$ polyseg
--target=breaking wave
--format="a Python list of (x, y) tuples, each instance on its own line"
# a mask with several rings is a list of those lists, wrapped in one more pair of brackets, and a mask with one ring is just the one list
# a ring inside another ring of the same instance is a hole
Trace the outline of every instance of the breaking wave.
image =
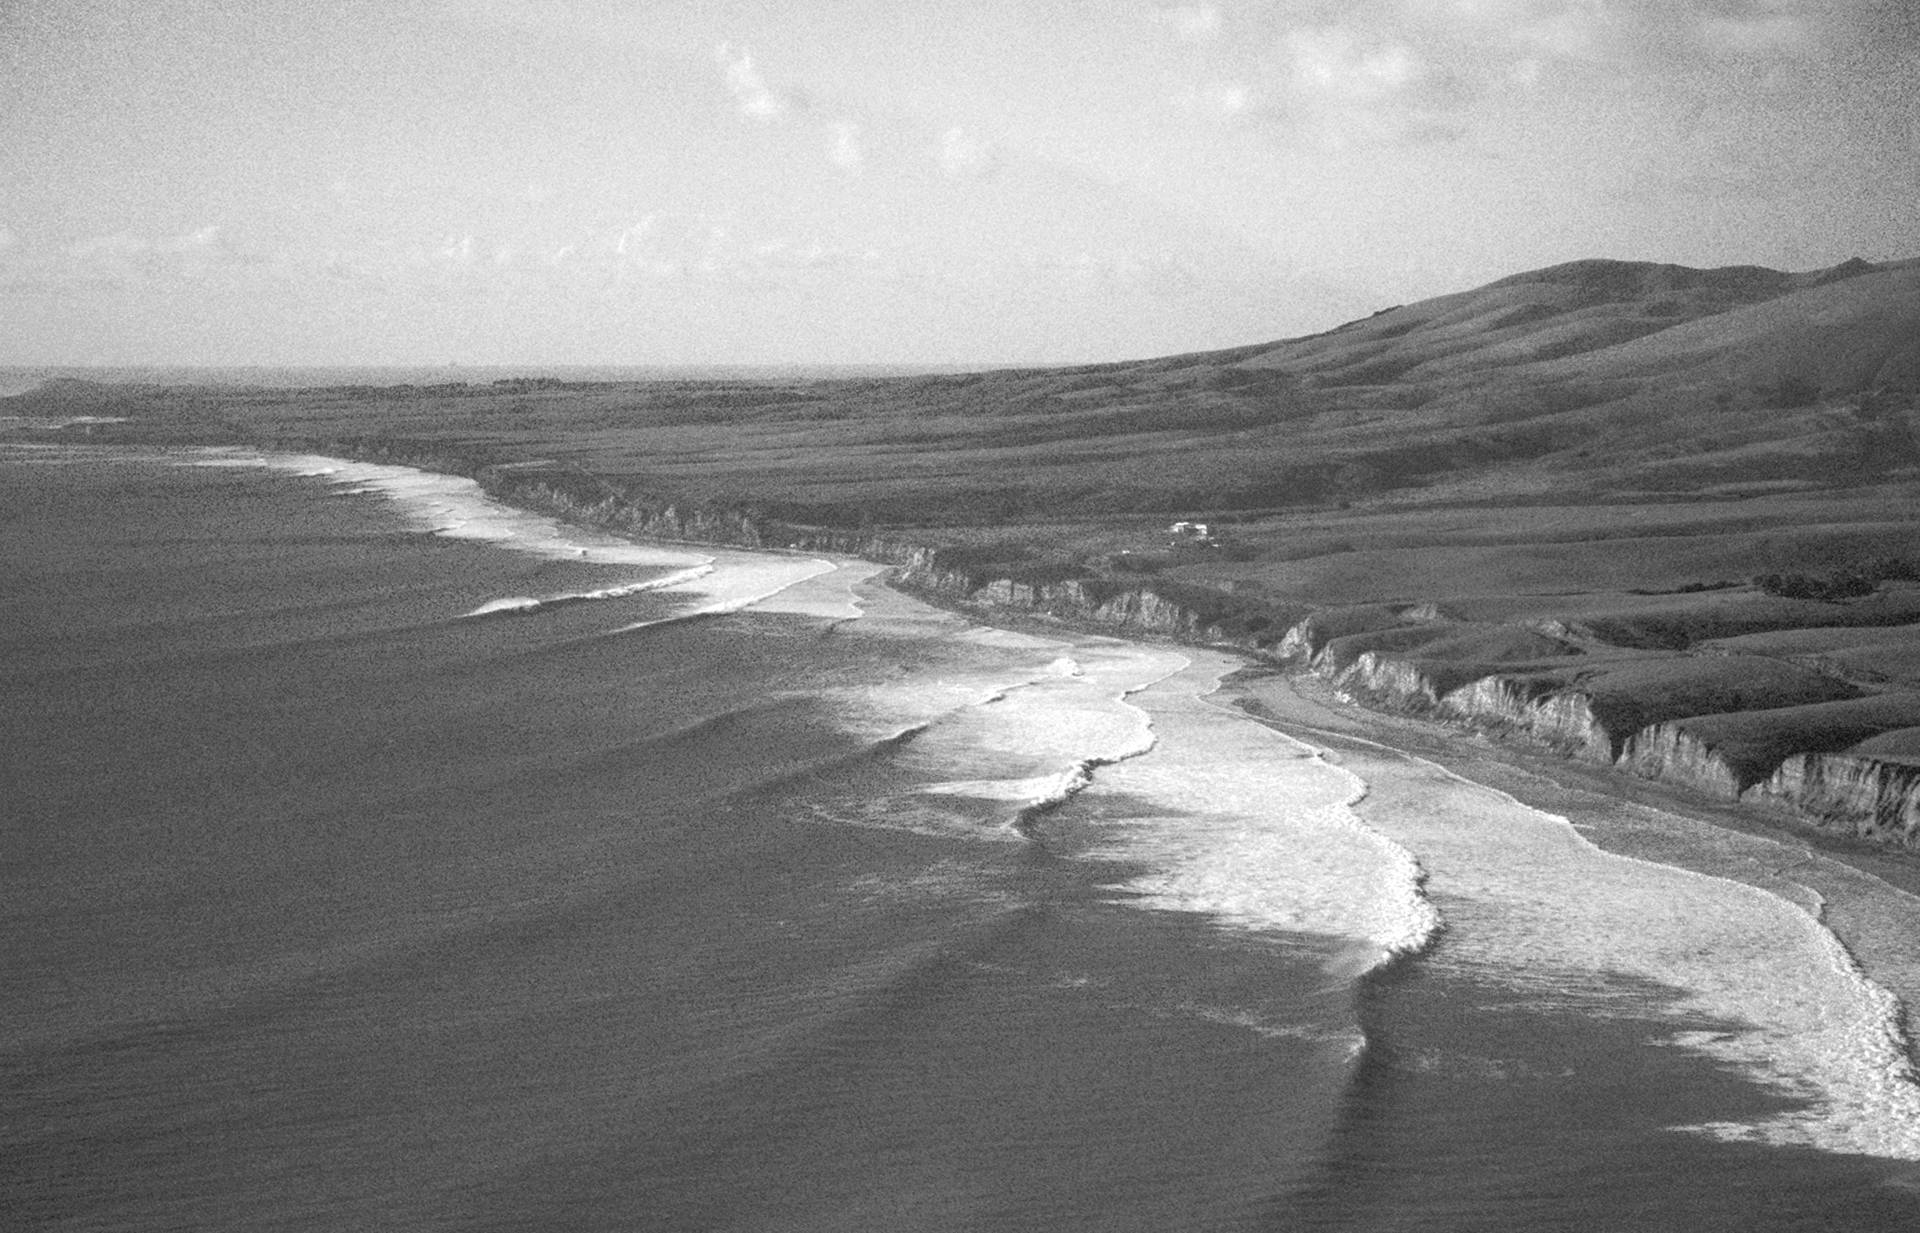
[[(717, 549), (699, 552), (621, 539), (493, 500), (474, 480), (401, 466), (316, 455), (211, 449), (197, 453), (191, 465), (215, 467), (260, 467), (327, 482), (343, 493), (374, 493), (391, 501), (419, 530), (443, 537), (477, 541), (551, 560), (672, 571), (614, 587), (542, 597), (503, 597), (478, 606), (467, 617), (523, 615), (562, 605), (650, 592), (687, 595), (697, 602), (691, 610), (623, 627), (619, 632), (736, 611), (768, 602), (786, 590), (844, 568), (826, 559)], [(848, 569), (849, 582), (808, 602), (796, 601), (796, 612), (822, 607), (857, 617), (859, 609), (841, 594), (874, 571), (863, 563)]]
[[(1677, 1128), (1720, 1138), (1911, 1161), (1920, 1160), (1920, 1097), (1895, 996), (1869, 980), (1839, 940), (1818, 920), (1819, 896), (1801, 904), (1744, 882), (1602, 850), (1567, 820), (1412, 756), (1378, 747), (1382, 756), (1355, 754), (1380, 791), (1362, 809), (1367, 822), (1419, 856), (1433, 885), (1465, 918), (1431, 960), (1436, 970), (1503, 987), (1543, 1009), (1667, 1022), (1666, 1044), (1717, 1060), (1788, 1099), (1797, 1107), (1750, 1121), (1717, 1121)], [(1772, 841), (1728, 835), (1721, 842), (1759, 847)]]
[[(1097, 639), (1063, 642), (1032, 639), (1007, 649), (1030, 651), (1032, 667), (1019, 681), (979, 682), (969, 698), (961, 682), (943, 681), (944, 695), (921, 699), (931, 714), (910, 760), (929, 774), (910, 800), (884, 803), (886, 814), (923, 824), (926, 807), (947, 799), (997, 820), (991, 829), (1046, 843), (1049, 819), (1083, 799), (1093, 808), (1061, 823), (1076, 835), (1096, 837), (1086, 857), (1119, 861), (1143, 871), (1114, 889), (1115, 902), (1138, 908), (1198, 914), (1227, 929), (1315, 936), (1335, 944), (1334, 974), (1347, 978), (1428, 946), (1441, 925), (1422, 889), (1426, 874), (1407, 850), (1365, 825), (1352, 811), (1367, 789), (1357, 777), (1324, 761), (1316, 752), (1206, 699), (1238, 662), (1219, 655)], [(851, 713), (874, 705), (868, 697), (847, 700)]]
[(507, 615), (526, 615), (566, 605), (599, 600), (621, 598), (657, 590), (671, 589), (705, 577), (714, 572), (713, 565), (700, 565), (681, 570), (656, 579), (581, 592), (564, 593), (542, 597), (508, 597), (489, 601), (463, 615), (468, 618)]

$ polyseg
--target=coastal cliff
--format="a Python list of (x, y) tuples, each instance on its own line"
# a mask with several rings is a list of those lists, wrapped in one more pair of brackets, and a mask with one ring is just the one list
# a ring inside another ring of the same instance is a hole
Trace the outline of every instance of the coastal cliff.
[(940, 550), (920, 548), (906, 553), (891, 581), (903, 589), (956, 602), (969, 607), (1045, 616), (1123, 634), (1140, 634), (1255, 650), (1253, 642), (1240, 640), (1208, 619), (1208, 614), (1157, 593), (1148, 586), (1117, 586), (1100, 581), (1069, 579), (1052, 582), (1021, 581), (1004, 577), (983, 580), (964, 570), (942, 568)]
[[(1366, 652), (1342, 667), (1323, 654), (1304, 665), (1350, 695), (1384, 709), (1441, 719), (1660, 782), (1787, 815), (1801, 822), (1879, 843), (1920, 849), (1920, 759), (1871, 753), (1873, 734), (1908, 732), (1920, 705), (1909, 695), (1887, 695), (1685, 716), (1632, 727), (1604, 686), (1548, 671), (1501, 672), (1484, 666), (1463, 668), (1481, 674), (1467, 684), (1447, 686), (1463, 669), (1459, 664), (1430, 665)], [(1807, 750), (1806, 746), (1848, 744), (1840, 751)], [(1301, 646), (1310, 639), (1302, 632), (1289, 645)], [(1845, 687), (1830, 683), (1828, 692), (1844, 693)]]
[(896, 567), (891, 581), (906, 591), (978, 609), (1041, 615), (1122, 633), (1164, 637), (1257, 651), (1261, 644), (1245, 626), (1266, 627), (1257, 615), (1249, 623), (1246, 608), (1203, 588), (1185, 588), (1201, 601), (1196, 605), (1162, 593), (1150, 582), (1139, 585), (1117, 584), (1103, 578), (1019, 578), (983, 574), (965, 550), (914, 541), (896, 533), (803, 524), (753, 508), (652, 498), (585, 471), (535, 461), (475, 463), (394, 444), (325, 445), (362, 457), (467, 474), (497, 499), (577, 523), (635, 537), (763, 550), (831, 553), (855, 556)]
[[(1905, 695), (1863, 697), (1845, 682), (1799, 666), (1727, 657), (1628, 651), (1608, 660), (1562, 643), (1563, 657), (1516, 665), (1419, 657), (1458, 631), (1412, 630), (1408, 622), (1433, 621), (1431, 610), (1371, 606), (1311, 613), (1264, 641), (1207, 618), (1205, 610), (1173, 602), (1142, 585), (1118, 588), (1109, 580), (1022, 582), (937, 568), (937, 551), (910, 552), (897, 578), (906, 587), (982, 609), (1043, 614), (1082, 625), (1228, 646), (1313, 672), (1351, 696), (1385, 710), (1456, 723), (1626, 773), (1791, 816), (1798, 821), (1877, 843), (1920, 848), (1920, 765), (1861, 753), (1794, 752), (1792, 745), (1855, 740), (1920, 723), (1920, 704)], [(1408, 642), (1413, 654), (1357, 649), (1367, 640)], [(1500, 632), (1504, 645), (1538, 652), (1509, 628)], [(1524, 631), (1542, 640), (1564, 638), (1562, 628)], [(1481, 630), (1468, 645), (1484, 645), (1492, 633)]]
[(1920, 848), (1920, 763), (1833, 746), (1920, 725), (1920, 701), (1909, 695), (1870, 698), (1816, 668), (1721, 654), (1601, 644), (1591, 623), (1541, 619), (1505, 624), (1450, 621), (1434, 604), (1336, 606), (1307, 611), (1189, 583), (1119, 577), (1042, 562), (1001, 563), (990, 550), (920, 541), (903, 532), (811, 525), (751, 507), (655, 498), (581, 469), (538, 461), (476, 460), (402, 442), (324, 442), (313, 447), (469, 475), (501, 501), (630, 536), (755, 549), (852, 554), (894, 567), (892, 581), (903, 590), (990, 617), (1004, 614), (1041, 617), (1121, 635), (1159, 637), (1223, 647), (1316, 674), (1358, 700), (1383, 709), (1465, 726), (1644, 778), (1789, 815), (1800, 821), (1879, 843)]
[(1737, 765), (1725, 752), (1677, 724), (1665, 723), (1652, 725), (1631, 736), (1618, 766), (1642, 778), (1685, 786), (1718, 797), (1736, 800), (1753, 784), (1751, 769)]
[(1787, 759), (1755, 791), (1764, 802), (1786, 806), (1798, 813), (1829, 820), (1869, 840), (1920, 848), (1920, 763), (1883, 760), (1857, 754), (1834, 754), (1798, 754)]

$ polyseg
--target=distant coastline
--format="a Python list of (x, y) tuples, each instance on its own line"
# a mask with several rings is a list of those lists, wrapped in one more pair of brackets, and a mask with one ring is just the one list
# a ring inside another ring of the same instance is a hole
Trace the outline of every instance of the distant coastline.
[(603, 365), (595, 364), (291, 365), (0, 365), (0, 398), (24, 395), (52, 381), (70, 381), (112, 386), (211, 387), (281, 391), (326, 389), (355, 386), (391, 387), (454, 384), (480, 389), (492, 385), (546, 381), (603, 384), (697, 381), (801, 381), (914, 376), (964, 371), (956, 365), (908, 364), (717, 364)]
[(1221, 646), (1309, 669), (1370, 706), (1428, 718), (1804, 824), (1813, 832), (1920, 848), (1920, 261), (1850, 262), (1797, 274), (1748, 265), (1708, 269), (1594, 257), (1389, 309), (1310, 336), (1176, 356), (1064, 368), (898, 376), (900, 370), (559, 368), (56, 370), (36, 392), (1, 403), (29, 438), (339, 452), (475, 477), (498, 497), (632, 537), (861, 555), (896, 568), (908, 587), (981, 609)]

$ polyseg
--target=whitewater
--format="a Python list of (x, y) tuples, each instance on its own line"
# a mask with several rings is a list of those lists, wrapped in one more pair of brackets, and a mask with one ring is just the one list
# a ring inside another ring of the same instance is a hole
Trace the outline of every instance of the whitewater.
[[(1031, 840), (1036, 822), (1080, 796), (1130, 800), (1132, 814), (1079, 855), (1145, 868), (1115, 889), (1116, 900), (1143, 910), (1197, 913), (1225, 929), (1325, 936), (1339, 945), (1329, 973), (1349, 980), (1445, 941), (1429, 961), (1586, 1014), (1655, 1014), (1672, 1025), (1668, 1043), (1732, 1065), (1803, 1106), (1766, 1119), (1678, 1127), (1696, 1133), (1920, 1162), (1920, 1100), (1895, 997), (1868, 980), (1811, 906), (1741, 883), (1602, 852), (1566, 822), (1425, 762), (1366, 759), (1369, 774), (1394, 776), (1402, 794), (1361, 810), (1370, 785), (1345, 762), (1215, 701), (1222, 680), (1241, 664), (1224, 655), (1090, 637), (1052, 637), (985, 629), (939, 614), (913, 611), (894, 597), (872, 636), (942, 635), (1030, 654), (1035, 664), (1017, 677), (923, 682), (838, 698), (846, 720), (887, 741), (911, 733), (907, 758), (949, 769), (983, 757), (1000, 767), (1022, 759), (1029, 773), (1003, 778), (945, 778), (917, 789), (922, 802), (887, 802), (873, 810), (900, 825), (954, 826), (924, 798), (967, 798), (1004, 807), (1001, 826), (980, 830), (984, 841)], [(499, 598), (474, 615), (661, 590), (698, 596), (693, 615), (758, 610), (860, 619), (877, 566), (864, 562), (719, 550), (694, 553), (603, 537), (492, 501), (471, 481), (398, 467), (302, 456), (234, 455), (202, 462), (267, 466), (392, 500), (423, 528), (523, 552), (669, 570), (661, 577), (575, 595)], [(1652, 981), (1675, 992), (1661, 1004), (1609, 991), (1623, 978)]]
[(13, 944), (0, 1020), (0, 1081), (12, 1097), (0, 1173), (24, 1227), (258, 1227), (867, 1229), (1662, 1230), (1910, 1227), (1920, 1119), (1897, 1000), (1920, 988), (1912, 897), (1777, 836), (1744, 835), (1613, 797), (1572, 798), (1489, 772), (1490, 762), (1345, 707), (1258, 720), (1235, 704), (1243, 660), (1205, 647), (1129, 642), (1039, 623), (999, 629), (906, 597), (864, 560), (623, 541), (494, 502), (469, 480), (310, 454), (65, 448), (0, 451), (12, 577), (0, 668), (14, 699), (0, 766), (12, 779), (0, 913)]

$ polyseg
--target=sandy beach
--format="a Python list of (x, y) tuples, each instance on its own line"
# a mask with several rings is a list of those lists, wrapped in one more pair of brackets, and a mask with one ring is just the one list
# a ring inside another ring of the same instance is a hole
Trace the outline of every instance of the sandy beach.
[(1221, 699), (1295, 737), (1326, 749), (1328, 758), (1353, 768), (1374, 790), (1359, 812), (1375, 811), (1423, 765), (1437, 766), (1550, 815), (1565, 818), (1584, 839), (1606, 852), (1744, 883), (1798, 904), (1837, 936), (1871, 979), (1901, 999), (1911, 1042), (1914, 1007), (1920, 1004), (1920, 965), (1906, 941), (1920, 922), (1920, 866), (1901, 855), (1708, 800), (1703, 796), (1456, 728), (1361, 707), (1309, 673), (1285, 674), (1257, 666), (1225, 681)]
[[(1520, 1007), (1643, 1023), (1653, 1041), (1730, 1066), (1778, 1096), (1783, 1107), (1769, 1116), (1684, 1126), (1718, 1139), (1807, 1147), (1890, 1160), (1920, 1160), (1920, 1089), (1912, 1080), (1912, 1008), (1920, 1005), (1920, 966), (1905, 943), (1920, 926), (1920, 872), (1899, 855), (1720, 805), (1687, 792), (1459, 728), (1363, 708), (1311, 673), (1287, 673), (1226, 650), (1190, 645), (1179, 649), (1220, 684), (1205, 702), (1259, 722), (1365, 785), (1351, 816), (1415, 860), (1439, 924), (1417, 961), (1418, 970)], [(967, 605), (967, 616), (1069, 641), (1089, 635), (1067, 623)], [(1311, 849), (1292, 851), (1283, 844), (1262, 856), (1280, 877), (1294, 865), (1317, 868)], [(1095, 772), (1126, 792), (1129, 764)], [(1270, 806), (1284, 820), (1296, 806), (1282, 794)], [(1131, 700), (1155, 713), (1145, 693)]]

